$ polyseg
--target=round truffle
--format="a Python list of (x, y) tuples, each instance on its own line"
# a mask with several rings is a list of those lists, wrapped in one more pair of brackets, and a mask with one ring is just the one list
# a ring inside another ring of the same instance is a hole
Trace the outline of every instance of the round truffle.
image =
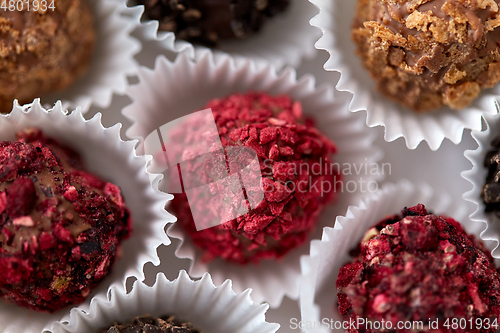
[[(45, 94), (60, 91), (67, 88), (86, 72), (90, 64), (96, 37), (91, 13), (85, 0), (75, 0), (31, 1), (15, 1), (18, 6), (15, 10), (7, 10), (1, 9), (0, 24), (0, 112), (11, 112), (14, 99), (18, 100), (20, 104), (29, 103)], [(47, 7), (53, 2), (53, 9)]]
[(289, 4), (289, 0), (258, 0), (254, 1), (242, 0), (197, 0), (193, 1), (179, 0), (167, 0), (163, 1), (151, 0), (138, 0), (139, 3), (145, 5), (147, 17), (158, 20), (160, 29), (174, 32), (178, 38), (198, 43), (214, 46), (219, 40), (232, 38), (243, 39), (258, 31), (268, 19), (284, 11)]
[(475, 1), (463, 0), (358, 0), (356, 14), (353, 26), (352, 36), (364, 64), (377, 84), (378, 90), (391, 99), (417, 112), (426, 112), (446, 106), (457, 110), (468, 106), (479, 94), (483, 89), (493, 87), (500, 79), (500, 50), (498, 44), (500, 40), (500, 14), (498, 4), (500, 0), (479, 0)]
[[(320, 213), (336, 196), (336, 190), (341, 182), (339, 172), (330, 158), (336, 151), (335, 145), (316, 128), (311, 120), (304, 120), (301, 103), (291, 100), (287, 95), (271, 96), (265, 93), (232, 94), (224, 98), (209, 101), (205, 108), (211, 109), (216, 127), (214, 135), (209, 138), (206, 130), (207, 118), (194, 116), (172, 133), (172, 139), (168, 146), (168, 156), (176, 156), (177, 161), (184, 160), (180, 166), (185, 194), (174, 196), (171, 207), (178, 219), (178, 223), (185, 231), (203, 254), (203, 260), (208, 261), (219, 258), (239, 264), (256, 263), (263, 259), (274, 259), (283, 257), (290, 250), (304, 243), (316, 226)], [(204, 149), (212, 152), (210, 158), (194, 158), (201, 153), (196, 150), (199, 142), (207, 142)], [(221, 154), (217, 144), (222, 145), (224, 149)], [(197, 218), (195, 222), (192, 215), (195, 210)]]
[[(424, 206), (420, 204), (411, 208), (405, 208), (400, 215), (389, 216), (367, 231), (358, 247), (352, 251), (353, 260), (341, 268), (336, 282), (338, 301), (338, 309), (345, 320), (358, 322), (359, 317), (369, 322), (385, 323), (388, 332), (415, 332), (410, 329), (396, 329), (399, 322), (406, 323), (422, 322), (422, 327), (418, 328), (418, 332), (496, 332), (494, 325), (500, 319), (500, 275), (495, 268), (492, 257), (482, 243), (466, 233), (460, 224), (451, 218), (428, 214)], [(347, 331), (350, 332), (379, 332), (380, 330), (366, 324)], [(457, 329), (453, 324), (453, 318), (463, 321)], [(449, 326), (445, 327), (447, 319)]]
[(68, 305), (82, 302), (94, 286), (107, 275), (119, 252), (121, 241), (129, 236), (131, 229), (130, 214), (118, 187), (85, 171), (78, 154), (54, 140), (44, 136), (39, 129), (30, 128), (17, 133), (17, 141), (4, 141), (0, 143), (0, 296), (21, 306), (41, 311), (53, 312)]
[(117, 333), (142, 332), (174, 333), (202, 333), (202, 332), (194, 328), (191, 323), (180, 321), (174, 316), (164, 316), (160, 318), (154, 318), (150, 316), (142, 316), (134, 319), (132, 323), (124, 324), (116, 323), (110, 327), (101, 329), (96, 333)]

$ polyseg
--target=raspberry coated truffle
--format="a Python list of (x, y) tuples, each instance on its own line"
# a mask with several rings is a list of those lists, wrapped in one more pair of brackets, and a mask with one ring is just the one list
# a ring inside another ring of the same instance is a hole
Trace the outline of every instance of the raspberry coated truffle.
[[(209, 183), (210, 191), (201, 192), (200, 188), (191, 189), (190, 203), (184, 195), (175, 195), (171, 205), (180, 225), (202, 253), (204, 262), (218, 258), (238, 264), (257, 263), (264, 259), (277, 259), (304, 243), (316, 226), (320, 213), (336, 196), (336, 190), (340, 182), (339, 173), (331, 159), (337, 147), (315, 127), (312, 121), (304, 118), (301, 104), (285, 95), (273, 96), (260, 92), (243, 94), (235, 94), (208, 102), (205, 108), (211, 109), (216, 125), (215, 141), (207, 141), (207, 131), (201, 130), (206, 121), (198, 118), (192, 118), (175, 132), (169, 145), (169, 154), (176, 151), (185, 161), (182, 170), (191, 170), (200, 183)], [(241, 188), (224, 182), (227, 178), (225, 164), (229, 165), (230, 172), (235, 168), (239, 170), (245, 167), (245, 163), (238, 168), (233, 155), (240, 157), (245, 154), (231, 153), (236, 146), (254, 152), (257, 165), (249, 166), (256, 172), (246, 176), (240, 176)], [(214, 154), (213, 159), (226, 158), (221, 171), (211, 161), (192, 159), (198, 154), (193, 150), (180, 151), (179, 147), (204, 141), (208, 142)], [(204, 214), (196, 221), (197, 225), (214, 226), (213, 221), (221, 221), (219, 217), (232, 216), (219, 225), (198, 231), (192, 213), (193, 209)], [(209, 142), (219, 142), (225, 148), (225, 155), (217, 155), (218, 149)], [(191, 179), (187, 180), (183, 171), (182, 179), (185, 189), (190, 187)], [(243, 208), (244, 214), (234, 215)]]
[(500, 50), (498, 44), (500, 40), (500, 23), (499, 0), (358, 0), (356, 14), (353, 26), (352, 36), (364, 65), (375, 81), (379, 90), (390, 99), (418, 112), (426, 112), (446, 106), (457, 110), (468, 106), (479, 94), (483, 89), (493, 87), (500, 79)]
[(52, 312), (69, 305), (82, 302), (94, 286), (108, 274), (120, 250), (120, 242), (128, 237), (131, 231), (131, 219), (120, 190), (116, 185), (102, 180), (84, 169), (79, 154), (46, 136), (39, 129), (29, 128), (17, 133), (17, 141), (0, 141), (0, 296), (21, 306), (40, 311)]
[(243, 39), (260, 30), (266, 21), (284, 11), (288, 6), (290, 0), (258, 0), (254, 1), (242, 0), (190, 0), (138, 0), (138, 3), (145, 5), (146, 14), (149, 18), (158, 20), (160, 29), (174, 32), (178, 38), (201, 44), (215, 45), (220, 39)]
[(133, 322), (126, 324), (122, 324), (116, 323), (108, 328), (103, 328), (96, 333), (130, 333), (135, 332), (139, 333), (141, 332), (148, 333), (203, 333), (195, 328), (194, 329), (191, 323), (180, 321), (174, 316), (164, 316), (160, 318), (154, 318), (150, 316), (142, 316), (134, 319)]
[[(402, 214), (388, 217), (367, 231), (357, 248), (352, 251), (353, 261), (341, 267), (336, 283), (338, 294), (338, 310), (346, 321), (356, 321), (361, 318), (368, 322), (386, 322), (386, 329), (392, 324), (392, 332), (411, 332), (411, 330), (396, 329), (398, 322), (411, 322), (422, 321), (424, 327), (418, 332), (493, 332), (497, 330), (492, 325), (498, 322), (500, 315), (500, 275), (494, 266), (493, 259), (483, 244), (472, 236), (467, 234), (459, 223), (451, 218), (429, 214), (422, 204), (412, 207), (403, 209)], [(349, 332), (379, 332), (365, 324), (349, 330)], [(466, 320), (467, 324), (461, 328), (452, 327), (453, 318)], [(446, 319), (450, 325), (446, 326)]]
[(86, 72), (90, 64), (96, 37), (91, 13), (86, 0), (70, 0), (30, 1), (14, 1), (17, 7), (13, 10), (9, 8), (11, 1), (1, 1), (8, 8), (0, 10), (0, 112), (8, 112), (12, 110), (13, 100), (17, 98), (20, 104), (30, 103), (35, 98), (41, 97), (46, 94), (60, 91), (67, 88)]

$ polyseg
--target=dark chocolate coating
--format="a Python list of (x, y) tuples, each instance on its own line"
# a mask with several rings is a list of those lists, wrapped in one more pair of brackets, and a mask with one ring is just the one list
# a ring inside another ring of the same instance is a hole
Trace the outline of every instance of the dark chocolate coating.
[(99, 330), (98, 333), (121, 333), (119, 332), (128, 333), (202, 333), (201, 331), (194, 329), (190, 323), (180, 321), (174, 316), (164, 316), (160, 318), (154, 318), (146, 315), (144, 316), (135, 318), (133, 322), (128, 324), (122, 324), (116, 323), (110, 327)]
[(496, 216), (500, 217), (500, 134), (491, 142), (491, 150), (485, 155), (484, 162), (484, 167), (488, 169), (488, 173), (483, 188), (481, 195), (484, 203), (486, 212), (494, 212)]
[(213, 46), (221, 39), (237, 38), (242, 39), (258, 31), (268, 18), (272, 17), (284, 11), (289, 4), (289, 0), (162, 0), (136, 0), (141, 4), (145, 5), (147, 17), (160, 21), (160, 29), (175, 32), (178, 38), (197, 43)]

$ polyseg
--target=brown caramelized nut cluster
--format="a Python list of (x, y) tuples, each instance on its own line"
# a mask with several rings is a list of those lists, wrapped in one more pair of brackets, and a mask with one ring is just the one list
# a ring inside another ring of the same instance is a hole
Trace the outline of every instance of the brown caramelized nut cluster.
[(369, 71), (381, 92), (393, 100), (415, 111), (424, 112), (447, 106), (453, 109), (461, 109), (469, 105), (483, 89), (493, 87), (500, 79), (500, 50), (498, 46), (500, 39), (500, 21), (499, 0), (359, 0), (354, 21), (352, 35), (364, 65)]
[(65, 89), (85, 73), (90, 64), (96, 37), (91, 13), (85, 0), (54, 0), (54, 9), (34, 11), (25, 5), (22, 11), (12, 11), (0, 10), (0, 113), (5, 113), (12, 110), (13, 100), (17, 99), (20, 104), (29, 103), (45, 94)]

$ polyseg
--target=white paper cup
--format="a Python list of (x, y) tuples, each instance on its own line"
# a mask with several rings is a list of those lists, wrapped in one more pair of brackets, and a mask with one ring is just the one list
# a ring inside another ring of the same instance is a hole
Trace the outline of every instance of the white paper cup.
[[(356, 167), (373, 164), (381, 157), (380, 150), (373, 146), (373, 132), (367, 131), (362, 118), (353, 115), (347, 110), (346, 100), (335, 93), (332, 87), (326, 86), (315, 88), (313, 78), (309, 76), (297, 81), (295, 70), (288, 68), (278, 75), (271, 65), (259, 68), (250, 60), (236, 64), (230, 56), (220, 57), (214, 60), (209, 52), (195, 63), (182, 53), (173, 64), (163, 57), (158, 57), (154, 71), (144, 67), (139, 70), (139, 84), (129, 89), (129, 96), (134, 102), (124, 109), (122, 113), (134, 123), (126, 133), (129, 137), (141, 140), (149, 135), (155, 129), (171, 121), (201, 109), (210, 99), (223, 97), (235, 92), (264, 91), (272, 95), (287, 94), (294, 100), (301, 102), (305, 116), (313, 116), (320, 130), (338, 146), (338, 152), (332, 159), (341, 165), (347, 163)], [(238, 265), (218, 260), (205, 264), (200, 259), (200, 253), (193, 245), (176, 224), (168, 230), (169, 236), (181, 239), (182, 244), (175, 254), (180, 258), (188, 258), (192, 260), (190, 271), (191, 276), (198, 277), (208, 271), (217, 284), (228, 278), (232, 279), (235, 292), (241, 292), (247, 288), (253, 288), (252, 297), (258, 302), (267, 301), (273, 307), (278, 307), (285, 295), (296, 300), (299, 292), (300, 256), (308, 252), (307, 244), (289, 253), (280, 261), (265, 261), (257, 266), (253, 264)], [(366, 192), (367, 182), (376, 180), (377, 175), (367, 174), (362, 170), (361, 175), (353, 173), (344, 176), (345, 189), (350, 184), (351, 194), (346, 190), (338, 195), (338, 200), (325, 209), (312, 238), (319, 238), (323, 226), (333, 226), (334, 218), (357, 200), (358, 191), (352, 186), (364, 186), (358, 182), (364, 177)], [(142, 154), (142, 144), (137, 150)]]
[(279, 328), (279, 324), (266, 323), (265, 314), (269, 306), (265, 304), (254, 303), (250, 297), (250, 290), (237, 294), (231, 289), (231, 281), (227, 280), (219, 286), (214, 285), (209, 274), (205, 274), (200, 280), (196, 281), (191, 280), (185, 271), (180, 271), (178, 278), (169, 282), (163, 274), (158, 274), (155, 284), (151, 287), (137, 280), (129, 294), (117, 288), (111, 287), (107, 293), (101, 293), (92, 299), (90, 310), (85, 310), (78, 308), (73, 309), (68, 320), (52, 324), (52, 333), (93, 333), (110, 326), (115, 322), (124, 323), (130, 322), (136, 317), (146, 315), (157, 317), (168, 315), (174, 315), (181, 320), (192, 323), (195, 328), (207, 333), (275, 333)]
[(371, 127), (380, 126), (385, 126), (385, 140), (389, 142), (395, 140), (400, 137), (404, 138), (409, 149), (415, 149), (421, 141), (426, 141), (432, 150), (437, 150), (442, 142), (446, 138), (457, 144), (461, 141), (463, 129), (481, 130), (481, 115), (486, 114), (497, 114), (493, 102), (500, 91), (500, 85), (484, 91), (470, 106), (460, 111), (443, 108), (431, 113), (422, 113), (418, 114), (389, 100), (376, 90), (373, 80), (357, 55), (355, 46), (351, 39), (351, 27), (355, 14), (356, 0), (308, 0), (320, 8), (320, 14), (311, 20), (311, 24), (321, 29), (324, 35), (316, 42), (316, 48), (329, 51), (330, 57), (323, 67), (327, 70), (340, 72), (341, 77), (336, 86), (337, 90), (350, 92), (353, 96), (349, 107), (352, 112), (367, 110), (366, 124)]
[[(337, 291), (335, 285), (340, 268), (345, 264), (352, 261), (348, 252), (357, 245), (367, 230), (388, 215), (398, 214), (405, 206), (410, 207), (421, 203), (425, 205), (428, 210), (437, 215), (443, 214), (451, 217), (462, 224), (468, 233), (479, 236), (481, 229), (481, 225), (468, 219), (466, 206), (461, 202), (453, 202), (450, 195), (446, 192), (438, 191), (426, 184), (415, 185), (404, 180), (396, 184), (389, 184), (382, 187), (380, 191), (364, 198), (357, 206), (349, 207), (345, 216), (338, 216), (334, 228), (324, 228), (322, 240), (312, 241), (310, 255), (302, 258), (302, 274), (300, 297), (301, 319), (303, 324), (319, 322), (324, 318), (335, 321), (343, 321), (342, 317), (337, 310)], [(342, 332), (345, 330), (332, 330), (330, 325), (305, 328), (303, 332), (311, 333)], [(488, 248), (492, 248), (492, 242), (485, 242)]]
[[(78, 108), (68, 116), (59, 101), (52, 110), (44, 110), (37, 99), (33, 104), (19, 106), (16, 101), (11, 114), (0, 116), (0, 141), (15, 140), (15, 133), (27, 127), (36, 127), (41, 129), (48, 137), (52, 137), (80, 152), (87, 170), (120, 187), (127, 205), (131, 212), (134, 230), (131, 237), (122, 243), (123, 256), (116, 261), (110, 273), (91, 293), (84, 305), (88, 303), (93, 295), (112, 286), (118, 290), (125, 289), (126, 278), (131, 275), (143, 281), (144, 277), (143, 267), (148, 261), (158, 265), (159, 261), (156, 251), (157, 247), (163, 244), (167, 245), (171, 243), (164, 231), (165, 225), (176, 220), (164, 210), (165, 203), (172, 197), (155, 190), (150, 186), (145, 159), (134, 154), (135, 141), (121, 141), (120, 134), (121, 124), (108, 128), (102, 127), (100, 113), (86, 121)], [(0, 300), (0, 333), (39, 333), (51, 323), (69, 314), (70, 306), (53, 314), (35, 312)]]
[[(308, 1), (300, 0), (291, 0), (289, 6), (286, 11), (268, 19), (260, 31), (243, 40), (221, 40), (213, 51), (216, 56), (220, 54), (231, 54), (237, 61), (243, 58), (251, 58), (259, 65), (270, 63), (280, 69), (286, 65), (298, 66), (304, 58), (312, 58), (315, 53), (314, 43), (321, 34), (319, 30), (309, 24), (310, 19), (318, 13), (317, 9)], [(176, 38), (174, 32), (158, 31), (159, 24), (157, 20), (149, 20), (143, 16), (143, 25), (148, 26), (147, 30), (143, 31), (142, 37), (148, 40), (157, 40), (165, 50), (172, 51), (176, 53), (185, 52), (193, 59), (198, 59), (208, 48), (204, 46), (194, 44)], [(130, 0), (128, 5), (134, 5), (134, 0)], [(135, 6), (144, 9), (142, 5)]]
[(134, 75), (138, 66), (134, 56), (140, 52), (142, 48), (140, 41), (130, 35), (140, 25), (139, 16), (133, 15), (134, 11), (126, 6), (126, 0), (87, 0), (93, 15), (94, 24), (97, 36), (94, 53), (87, 73), (76, 81), (67, 90), (47, 95), (42, 98), (43, 105), (53, 105), (57, 100), (61, 100), (65, 109), (73, 109), (79, 106), (82, 113), (87, 112), (92, 105), (104, 109), (110, 106), (114, 94), (123, 94), (128, 84), (127, 76)]
[(483, 162), (486, 154), (491, 148), (491, 143), (494, 138), (500, 134), (500, 119), (499, 115), (485, 115), (486, 127), (485, 131), (472, 131), (471, 134), (477, 143), (479, 148), (472, 150), (465, 151), (464, 155), (472, 164), (472, 169), (462, 172), (462, 177), (467, 180), (472, 184), (472, 189), (463, 195), (464, 199), (475, 204), (476, 208), (475, 212), (470, 215), (471, 220), (478, 222), (481, 226), (481, 238), (486, 241), (492, 241), (495, 245), (495, 249), (492, 254), (496, 259), (500, 258), (500, 253), (498, 249), (500, 234), (500, 220), (492, 213), (485, 213), (485, 206), (481, 197), (481, 192), (485, 183), (488, 170), (484, 167)]

